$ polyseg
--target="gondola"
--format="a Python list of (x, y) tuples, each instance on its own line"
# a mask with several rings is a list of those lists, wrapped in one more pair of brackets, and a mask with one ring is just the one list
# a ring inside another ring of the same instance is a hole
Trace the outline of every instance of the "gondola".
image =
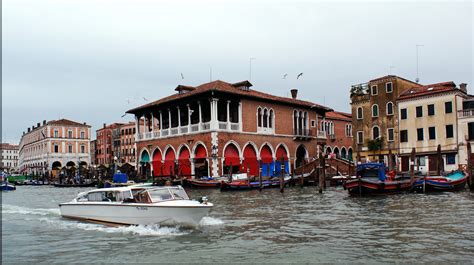
[(444, 176), (430, 176), (422, 178), (417, 179), (413, 184), (412, 191), (416, 192), (420, 192), (453, 191), (457, 191), (465, 189), (466, 184), (469, 177), (463, 172), (458, 170), (459, 171), (454, 171)]
[[(246, 173), (241, 174), (233, 175), (229, 181), (221, 181), (221, 191), (239, 190), (260, 189), (260, 180), (256, 177), (248, 178)], [(262, 188), (275, 188), (280, 187), (280, 177), (272, 177), (270, 178), (266, 178), (262, 179)], [(288, 184), (291, 178), (289, 175), (284, 177), (283, 183), (284, 185)]]
[(63, 184), (65, 183), (61, 184), (57, 183), (53, 184), (54, 187), (66, 188), (71, 187), (94, 187), (98, 184), (95, 182), (90, 182), (92, 183), (80, 184)]
[(411, 179), (408, 177), (400, 176), (396, 176), (393, 174), (386, 174), (386, 169), (384, 163), (365, 163), (357, 166), (357, 174), (355, 179), (347, 180), (344, 184), (344, 189), (348, 190), (349, 194), (354, 195), (372, 195), (389, 194), (405, 192), (410, 190), (412, 186)]

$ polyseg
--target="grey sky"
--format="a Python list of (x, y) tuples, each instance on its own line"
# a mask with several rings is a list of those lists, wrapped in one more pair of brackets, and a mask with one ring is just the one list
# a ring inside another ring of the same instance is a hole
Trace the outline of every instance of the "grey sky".
[[(473, 8), (471, 1), (445, 2), (382, 2), (297, 2), (221, 2), (147, 1), (140, 0), (116, 1), (4, 0), (2, 10), (2, 72), (3, 142), (18, 142), (23, 130), (43, 120), (66, 118), (91, 124), (94, 131), (104, 123), (131, 120), (132, 116), (120, 117), (127, 109), (146, 103), (142, 97), (152, 100), (171, 94), (178, 84), (196, 85), (209, 81), (209, 66), (213, 69), (213, 78), (231, 82), (249, 79), (249, 57), (257, 58), (252, 63), (252, 82), (255, 89), (286, 97), (290, 88), (300, 89), (299, 97), (343, 111), (350, 111), (348, 91), (351, 85), (388, 74), (392, 65), (392, 73), (414, 80), (416, 76), (415, 44), (423, 44), (419, 51), (421, 84), (448, 81), (468, 83), (468, 91), (473, 92), (472, 14)], [(299, 81), (295, 78), (299, 72), (305, 73)], [(281, 79), (284, 73), (288, 74), (287, 80)], [(186, 79), (181, 80), (181, 71)]]

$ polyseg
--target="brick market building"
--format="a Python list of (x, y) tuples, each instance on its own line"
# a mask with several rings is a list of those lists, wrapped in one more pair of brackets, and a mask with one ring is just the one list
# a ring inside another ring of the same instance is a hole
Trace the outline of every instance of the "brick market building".
[[(290, 173), (293, 166), (299, 167), (305, 162), (318, 155), (319, 150), (326, 142), (325, 133), (317, 129), (319, 122), (330, 109), (314, 103), (297, 99), (297, 89), (292, 90), (292, 98), (280, 97), (249, 89), (253, 85), (247, 81), (232, 84), (218, 80), (194, 87), (180, 85), (175, 89), (177, 93), (142, 106), (129, 110), (136, 118), (136, 133), (137, 158), (140, 174), (160, 176), (178, 175), (183, 176), (218, 176), (232, 172), (247, 172), (251, 175), (258, 175), (260, 167), (264, 176), (279, 174), (282, 160), (286, 172)], [(144, 126), (137, 126), (142, 120)]]
[(120, 141), (120, 132), (119, 128), (124, 124), (122, 123), (115, 123), (107, 125), (104, 123), (102, 128), (96, 130), (96, 158), (98, 165), (110, 166), (114, 164), (114, 149), (119, 150), (119, 147), (115, 147), (114, 140)]
[(26, 130), (22, 135), (19, 146), (19, 164), (20, 170), (28, 174), (43, 175), (48, 174), (54, 178), (62, 169), (87, 168), (90, 164), (90, 126), (85, 123), (80, 123), (66, 119), (44, 121)]
[(135, 122), (130, 122), (125, 124), (120, 127), (120, 151), (118, 155), (118, 160), (119, 158), (120, 163), (128, 163), (133, 166), (136, 166), (136, 157), (135, 136), (136, 130), (135, 126)]
[(352, 132), (352, 115), (348, 113), (341, 112), (335, 111), (331, 111), (326, 113), (326, 118), (320, 121), (320, 130), (324, 132), (327, 136), (327, 142), (325, 148), (325, 154), (334, 154), (338, 158), (340, 158), (351, 161), (353, 160), (353, 154), (352, 143), (353, 139)]

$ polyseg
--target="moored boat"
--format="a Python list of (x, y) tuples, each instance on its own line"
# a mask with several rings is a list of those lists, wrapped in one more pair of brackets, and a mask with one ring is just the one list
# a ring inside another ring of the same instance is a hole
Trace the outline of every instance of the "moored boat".
[(63, 184), (57, 183), (53, 184), (54, 187), (59, 187), (63, 188), (72, 187), (95, 187), (97, 184), (97, 182), (91, 182), (89, 183), (81, 183), (83, 184), (77, 183), (70, 183), (72, 184), (62, 183)]
[[(260, 182), (258, 177), (249, 177), (245, 173), (233, 175), (229, 181), (221, 181), (221, 191), (232, 190), (237, 190), (260, 189)], [(273, 188), (280, 187), (280, 177), (272, 177), (270, 178), (262, 178), (262, 188)], [(283, 181), (285, 186), (290, 180), (292, 176), (286, 175)]]
[(121, 187), (97, 189), (81, 193), (71, 202), (63, 203), (59, 205), (62, 217), (102, 223), (124, 225), (151, 225), (155, 224), (164, 225), (173, 225), (196, 226), (204, 216), (206, 216), (213, 205), (204, 198), (200, 201), (190, 200), (184, 189), (180, 186), (167, 186), (163, 187), (147, 186), (131, 186), (127, 187)]
[(0, 184), (1, 182), (0, 189), (3, 191), (9, 191), (16, 190), (16, 187), (8, 182), (8, 180), (7, 175), (2, 172), (0, 175)]
[(357, 174), (355, 179), (347, 180), (343, 185), (345, 189), (347, 189), (350, 194), (355, 195), (370, 195), (385, 194), (398, 193), (410, 190), (411, 186), (411, 179), (408, 177), (400, 176), (396, 176), (392, 174), (386, 174), (386, 169), (384, 163), (365, 163), (357, 166)]
[(417, 179), (413, 184), (412, 190), (416, 192), (421, 192), (426, 191), (424, 192), (439, 191), (456, 191), (464, 189), (468, 179), (468, 176), (461, 171), (454, 171), (444, 176), (429, 176), (422, 178)]

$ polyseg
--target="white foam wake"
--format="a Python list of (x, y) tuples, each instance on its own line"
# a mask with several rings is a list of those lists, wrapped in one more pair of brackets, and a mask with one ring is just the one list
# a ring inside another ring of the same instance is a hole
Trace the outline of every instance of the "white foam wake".
[(199, 225), (202, 226), (212, 226), (223, 225), (224, 223), (225, 222), (219, 219), (207, 216), (200, 221)]
[(36, 209), (19, 206), (13, 205), (3, 204), (2, 207), (2, 214), (13, 214), (34, 215), (39, 215), (43, 216), (52, 215), (59, 216), (60, 212), (59, 208), (52, 208), (48, 209), (42, 208), (34, 208)]
[(107, 226), (99, 224), (81, 222), (61, 219), (41, 218), (39, 220), (46, 223), (64, 230), (79, 229), (87, 231), (95, 231), (107, 233), (129, 234), (133, 235), (148, 236), (177, 236), (189, 234), (192, 231), (182, 231), (177, 227), (161, 227), (158, 225), (119, 226), (115, 227)]

